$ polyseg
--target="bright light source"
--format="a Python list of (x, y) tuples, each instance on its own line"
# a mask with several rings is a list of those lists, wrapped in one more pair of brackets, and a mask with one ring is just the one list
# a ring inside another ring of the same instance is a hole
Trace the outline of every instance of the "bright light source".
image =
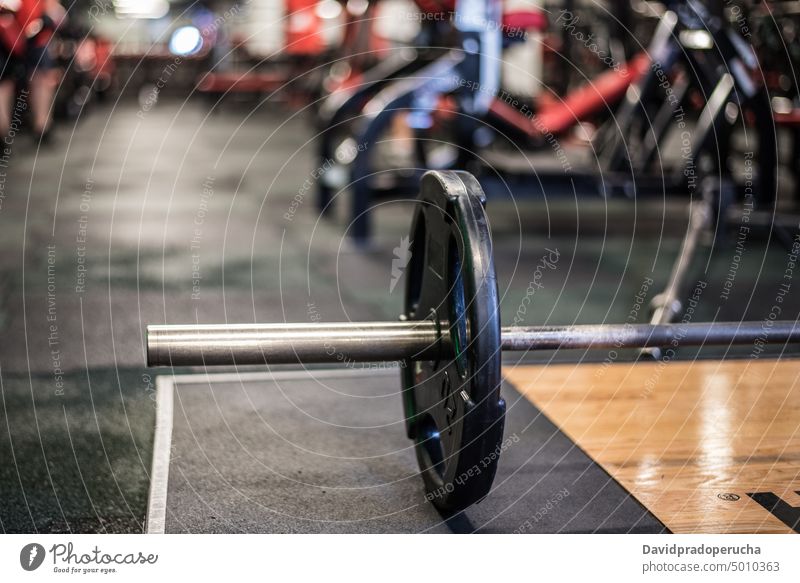
[(195, 26), (184, 26), (175, 30), (172, 35), (169, 44), (169, 49), (172, 54), (179, 56), (187, 56), (192, 55), (200, 51), (203, 46), (203, 41), (201, 33)]
[(706, 50), (711, 49), (714, 45), (714, 41), (712, 36), (707, 30), (696, 29), (698, 30), (684, 30), (679, 33), (679, 39), (684, 48), (699, 50)]
[(357, 17), (365, 14), (369, 6), (369, 2), (366, 0), (348, 0), (346, 7), (347, 11), (353, 16)]
[(342, 6), (335, 0), (321, 0), (316, 7), (316, 13), (319, 18), (326, 19), (334, 19), (339, 17), (342, 11)]
[(791, 113), (795, 109), (791, 100), (785, 97), (773, 97), (771, 101), (772, 103), (772, 108), (775, 113), (782, 114), (786, 115)]
[(5, 10), (15, 11), (19, 10), (21, 4), (21, 0), (0, 0), (0, 8), (7, 9)]
[(169, 2), (166, 0), (114, 0), (114, 4), (115, 12), (118, 18), (136, 18), (157, 19), (166, 16), (169, 11)]

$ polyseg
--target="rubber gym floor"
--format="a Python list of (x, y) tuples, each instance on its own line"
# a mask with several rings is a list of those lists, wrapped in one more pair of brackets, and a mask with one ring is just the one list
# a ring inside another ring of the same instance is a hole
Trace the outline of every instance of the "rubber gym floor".
[[(375, 210), (375, 236), (368, 250), (355, 249), (346, 238), (346, 194), (333, 220), (318, 220), (313, 193), (313, 127), (300, 113), (233, 103), (212, 114), (201, 103), (164, 103), (144, 113), (133, 102), (95, 110), (72, 131), (60, 130), (53, 145), (38, 151), (25, 134), (17, 137), (0, 198), (0, 407), (0, 529), (6, 532), (432, 532), (683, 532), (788, 531), (794, 492), (799, 490), (797, 436), (789, 420), (797, 418), (796, 360), (770, 360), (781, 347), (769, 347), (752, 360), (752, 347), (741, 348), (742, 359), (722, 366), (712, 358), (720, 353), (704, 349), (696, 363), (629, 365), (634, 353), (544, 353), (506, 359), (504, 392), (511, 414), (495, 492), (465, 514), (445, 521), (427, 504), (403, 428), (396, 370), (281, 368), (243, 371), (154, 370), (144, 367), (144, 331), (146, 324), (395, 319), (402, 309), (403, 276), (393, 287), (393, 259), (407, 234), (413, 206), (409, 201), (390, 201)], [(489, 196), (504, 323), (549, 324), (646, 321), (646, 305), (664, 284), (687, 221), (685, 202), (579, 199), (555, 194), (546, 198)], [(787, 276), (788, 251), (764, 233), (750, 232), (738, 252), (736, 228), (695, 262), (693, 320), (769, 319), (781, 284), (800, 285)], [(161, 450), (169, 473), (161, 476), (162, 520), (147, 519), (157, 414), (173, 428)], [(800, 296), (789, 292), (780, 303), (781, 319), (797, 318)]]

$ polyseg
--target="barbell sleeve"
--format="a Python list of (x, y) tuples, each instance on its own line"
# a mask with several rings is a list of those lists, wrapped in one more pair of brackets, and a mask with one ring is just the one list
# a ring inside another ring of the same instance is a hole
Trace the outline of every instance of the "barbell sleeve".
[(415, 323), (397, 322), (308, 324), (251, 324), (227, 325), (147, 326), (147, 354), (148, 366), (256, 365), (301, 363), (370, 362), (402, 360), (408, 358), (428, 360), (437, 358), (441, 348), (437, 342), (438, 336), (434, 322), (420, 321)]
[[(438, 334), (436, 325), (431, 321), (313, 324), (252, 324), (228, 325), (147, 326), (147, 366), (199, 366), (398, 361), (403, 359), (430, 360), (451, 357), (453, 349), (449, 334)], [(800, 342), (800, 326), (797, 322), (765, 320), (761, 322), (721, 322), (713, 323), (641, 324), (505, 327), (501, 330), (501, 348), (508, 351), (615, 348), (619, 349), (699, 345), (720, 345)]]

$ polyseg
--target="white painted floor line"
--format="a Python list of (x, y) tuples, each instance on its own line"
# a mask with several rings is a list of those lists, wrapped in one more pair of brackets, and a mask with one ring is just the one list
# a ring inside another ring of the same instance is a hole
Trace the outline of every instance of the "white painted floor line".
[(165, 529), (167, 494), (173, 421), (174, 382), (170, 376), (157, 376), (156, 381), (156, 420), (150, 488), (149, 492), (147, 516), (145, 529), (147, 534), (163, 534)]
[(173, 424), (174, 392), (177, 384), (234, 383), (240, 382), (306, 380), (316, 377), (323, 378), (346, 378), (362, 375), (368, 370), (373, 375), (396, 375), (398, 370), (390, 369), (299, 369), (271, 372), (220, 373), (206, 374), (160, 375), (156, 377), (156, 421), (145, 533), (150, 534), (165, 534), (165, 528), (169, 472)]

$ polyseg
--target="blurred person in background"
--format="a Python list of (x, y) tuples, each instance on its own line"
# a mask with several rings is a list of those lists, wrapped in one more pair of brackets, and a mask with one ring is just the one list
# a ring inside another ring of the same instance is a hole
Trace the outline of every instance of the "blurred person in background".
[(52, 105), (59, 77), (53, 57), (49, 53), (49, 44), (56, 30), (66, 19), (66, 11), (57, 0), (20, 0), (16, 14), (16, 18), (25, 40), (25, 64), (30, 93), (30, 102), (31, 124), (34, 133), (41, 143), (49, 140), (52, 120)]
[(11, 140), (7, 139), (11, 126), (14, 104), (15, 93), (18, 85), (25, 77), (25, 44), (16, 14), (21, 4), (21, 0), (0, 0), (0, 148), (4, 149), (11, 146)]

